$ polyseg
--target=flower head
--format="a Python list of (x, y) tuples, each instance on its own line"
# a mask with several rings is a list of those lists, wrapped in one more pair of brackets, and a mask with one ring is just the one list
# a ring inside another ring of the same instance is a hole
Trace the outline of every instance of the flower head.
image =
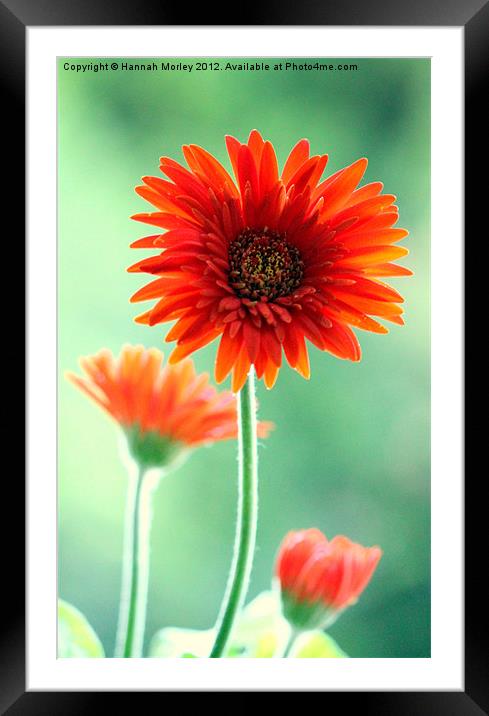
[(166, 178), (146, 177), (136, 191), (156, 208), (154, 212), (137, 214), (132, 218), (157, 227), (158, 233), (133, 242), (133, 248), (158, 249), (158, 254), (137, 262), (128, 271), (149, 273), (156, 278), (133, 295), (132, 302), (158, 299), (153, 307), (135, 320), (150, 325), (176, 320), (165, 340), (178, 342), (169, 360), (175, 363), (219, 337), (215, 376), (219, 383), (232, 371), (234, 392), (242, 388), (251, 365), (269, 388), (275, 382), (284, 353), (290, 365), (308, 379), (310, 371), (305, 339), (338, 357), (358, 362), (361, 348), (351, 326), (379, 333), (388, 332), (372, 315), (402, 325), (401, 295), (382, 281), (382, 277), (410, 275), (411, 271), (392, 262), (408, 253), (405, 248), (394, 245), (409, 233), (393, 226), (399, 217), (393, 194), (381, 194), (383, 185), (377, 181), (358, 188), (368, 162), (363, 158), (321, 181), (328, 155), (309, 157), (309, 142), (303, 139), (293, 148), (280, 174), (274, 147), (254, 129), (245, 145), (232, 137), (225, 138), (236, 181), (210, 153), (195, 145), (182, 147), (188, 168), (164, 156), (159, 166)]
[[(109, 350), (102, 350), (94, 356), (82, 358), (80, 363), (87, 377), (82, 377), (69, 373), (68, 378), (118, 422), (125, 432), (131, 454), (138, 463), (147, 467), (165, 466), (177, 459), (186, 449), (236, 437), (237, 431), (237, 410), (235, 396), (229, 391), (219, 393), (209, 382), (207, 374), (197, 374), (192, 361), (188, 358), (177, 365), (166, 365), (162, 368), (163, 354), (157, 349), (146, 349), (141, 346), (125, 346), (117, 359)], [(259, 435), (265, 437), (269, 433), (270, 423), (259, 423)]]
[(308, 529), (289, 533), (285, 538), (280, 548), (276, 564), (276, 574), (280, 583), (283, 614), (296, 630), (304, 630), (323, 627), (334, 619), (340, 611), (353, 604), (368, 583), (382, 555), (380, 547), (364, 547), (343, 536), (336, 536), (330, 542), (318, 529)]

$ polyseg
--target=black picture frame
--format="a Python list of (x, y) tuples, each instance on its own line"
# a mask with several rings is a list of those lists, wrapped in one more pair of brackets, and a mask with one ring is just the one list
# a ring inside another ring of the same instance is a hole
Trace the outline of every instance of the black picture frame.
[[(3, 99), (4, 145), (14, 148), (14, 160), (4, 166), (3, 174), (7, 176), (8, 211), (16, 217), (15, 237), (24, 207), (18, 188), (23, 183), (24, 167), (25, 68), (26, 28), (34, 26), (99, 25), (186, 25), (191, 14), (193, 25), (270, 25), (463, 26), (465, 37), (465, 87), (466, 235), (472, 238), (470, 219), (476, 222), (487, 201), (487, 114), (484, 81), (489, 73), (489, 0), (412, 0), (405, 2), (390, 0), (345, 0), (338, 2), (304, 0), (298, 6), (290, 0), (239, 6), (234, 14), (217, 12), (208, 3), (196, 8), (165, 0), (140, 0), (136, 3), (125, 0), (0, 0), (0, 73)], [(25, 691), (25, 638), (24, 515), (25, 496), (19, 461), (14, 459), (15, 470), (9, 468), (4, 477), (4, 499), (1, 523), (3, 552), (2, 589), (3, 602), (0, 647), (0, 712), (13, 716), (28, 714), (56, 716), (94, 713), (114, 707), (113, 699), (123, 697), (123, 707), (141, 714), (148, 712), (147, 697), (165, 698), (164, 693), (69, 692)], [(480, 545), (487, 545), (486, 521), (482, 519), (484, 479), (477, 479), (482, 470), (478, 469), (467, 482), (465, 492), (465, 551), (466, 581), (465, 604), (465, 691), (389, 692), (326, 692), (321, 695), (329, 709), (338, 698), (363, 714), (471, 716), (489, 712), (487, 611), (484, 584), (487, 579), (486, 559)], [(480, 369), (480, 353), (467, 349), (465, 362), (467, 366), (466, 392)], [(19, 253), (16, 240), (8, 243), (13, 265), (8, 262), (14, 273), (18, 272)], [(470, 430), (466, 436), (466, 455), (472, 455), (478, 443), (477, 432)], [(473, 239), (478, 245), (487, 241), (486, 232), (480, 227)], [(476, 277), (475, 269), (471, 274), (469, 254), (466, 260), (466, 273)], [(478, 366), (471, 366), (472, 355), (479, 357)], [(470, 312), (466, 310), (467, 339), (469, 320)], [(479, 179), (479, 166), (486, 170)], [(3, 335), (13, 341), (9, 330)]]

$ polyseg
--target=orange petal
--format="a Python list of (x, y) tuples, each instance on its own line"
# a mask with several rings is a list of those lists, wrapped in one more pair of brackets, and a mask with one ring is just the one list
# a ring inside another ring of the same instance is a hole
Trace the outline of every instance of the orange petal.
[(329, 305), (330, 311), (329, 315), (334, 316), (334, 308), (338, 309), (338, 318), (344, 322), (352, 325), (360, 329), (380, 334), (387, 334), (389, 330), (378, 322), (366, 315), (362, 310), (342, 301), (336, 300), (334, 303)]
[(298, 358), (296, 366), (296, 370), (298, 371), (301, 376), (308, 380), (310, 377), (310, 369), (309, 358), (307, 349), (304, 338), (302, 334), (297, 334), (297, 340), (299, 353), (298, 354)]
[(345, 209), (353, 205), (370, 198), (376, 196), (382, 192), (384, 186), (382, 182), (373, 182), (367, 184), (356, 190), (352, 194), (350, 198), (345, 205)]
[(235, 185), (230, 175), (218, 160), (211, 154), (202, 148), (196, 145), (189, 146), (200, 165), (208, 180), (214, 185), (220, 189), (225, 183), (233, 197), (237, 197), (238, 193)]
[(383, 195), (373, 197), (357, 203), (352, 206), (343, 209), (335, 215), (331, 222), (331, 228), (335, 229), (345, 221), (353, 217), (360, 219), (376, 216), (381, 211), (391, 206), (396, 199), (395, 195)]
[(217, 330), (214, 330), (204, 336), (200, 337), (195, 341), (186, 343), (182, 345), (177, 345), (168, 358), (170, 364), (175, 364), (195, 351), (203, 347), (214, 340), (221, 332)]
[(228, 153), (233, 169), (236, 179), (238, 179), (238, 157), (239, 151), (241, 144), (237, 139), (230, 135), (226, 135), (225, 140), (226, 145)]
[(324, 207), (321, 213), (321, 220), (323, 221), (331, 217), (346, 204), (355, 188), (361, 180), (366, 170), (368, 162), (367, 158), (362, 158), (343, 170), (338, 176), (322, 194), (324, 201)]
[(288, 157), (284, 166), (281, 177), (284, 184), (288, 184), (289, 180), (302, 164), (308, 160), (309, 156), (309, 141), (306, 139), (301, 139), (293, 148)]
[(279, 367), (269, 360), (266, 364), (264, 374), (264, 381), (267, 388), (269, 389), (273, 388), (277, 378), (279, 370)]
[(322, 156), (315, 156), (306, 161), (293, 175), (286, 186), (289, 187), (294, 185), (296, 189), (296, 193), (302, 193), (308, 185), (311, 188), (315, 186), (318, 180), (322, 174), (326, 165), (328, 157), (326, 154)]
[(130, 244), (130, 248), (155, 248), (155, 240), (160, 238), (161, 234), (157, 234), (145, 237), (144, 237), (135, 241)]
[(325, 349), (337, 357), (350, 360), (357, 362), (361, 359), (361, 349), (358, 340), (352, 330), (346, 325), (335, 321), (332, 327), (324, 331), (323, 338), (325, 345)]
[(351, 254), (339, 260), (335, 263), (335, 267), (347, 268), (361, 268), (371, 266), (378, 263), (382, 263), (400, 258), (410, 253), (405, 247), (395, 246), (374, 246), (360, 249), (356, 249)]
[(173, 287), (176, 283), (175, 279), (170, 279), (163, 277), (155, 280), (144, 286), (134, 293), (130, 300), (131, 304), (132, 303), (158, 298), (163, 295), (166, 290)]
[(198, 221), (177, 216), (173, 213), (157, 212), (153, 212), (151, 213), (140, 213), (130, 216), (131, 219), (166, 229), (172, 229), (189, 228), (190, 225), (198, 226)]
[(410, 234), (407, 230), (400, 228), (389, 228), (387, 229), (379, 229), (372, 231), (362, 231), (360, 230), (356, 233), (349, 234), (343, 238), (340, 239), (348, 249), (367, 247), (367, 246), (386, 245), (396, 243)]
[(245, 383), (251, 366), (245, 346), (243, 345), (237, 360), (233, 368), (232, 387), (233, 392), (236, 393), (240, 391)]
[(157, 302), (150, 312), (149, 319), (149, 325), (153, 326), (157, 324), (173, 320), (187, 313), (189, 308), (193, 306), (195, 299), (194, 294), (186, 294), (182, 295), (178, 294), (177, 295), (163, 298)]
[(187, 211), (183, 210), (178, 204), (167, 196), (163, 196), (154, 190), (146, 186), (137, 186), (135, 189), (136, 193), (161, 211), (173, 213), (178, 216), (181, 216), (188, 219), (192, 219), (192, 215)]
[(230, 329), (228, 326), (222, 335), (217, 352), (215, 364), (215, 376), (217, 383), (221, 383), (227, 376), (233, 367), (238, 357), (242, 344), (242, 340), (241, 336), (232, 338), (230, 336)]
[(363, 271), (365, 275), (378, 276), (385, 276), (383, 277), (392, 276), (412, 276), (413, 272), (409, 269), (403, 266), (390, 263), (385, 263), (383, 264), (379, 264), (372, 266), (366, 267)]

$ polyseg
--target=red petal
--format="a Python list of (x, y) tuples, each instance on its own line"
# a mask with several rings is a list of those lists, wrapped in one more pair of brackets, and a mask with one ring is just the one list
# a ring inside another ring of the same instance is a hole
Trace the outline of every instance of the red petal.
[(257, 167), (251, 151), (247, 145), (241, 145), (238, 156), (238, 174), (241, 196), (244, 197), (246, 193), (246, 187), (248, 183), (251, 187), (254, 200), (258, 200), (259, 193)]
[(261, 156), (260, 171), (260, 189), (262, 195), (272, 190), (278, 181), (278, 165), (276, 155), (273, 146), (270, 142), (266, 142)]
[(243, 333), (244, 343), (245, 343), (250, 361), (252, 364), (256, 360), (260, 347), (260, 332), (249, 320), (245, 320), (243, 324)]
[(253, 155), (257, 167), (261, 166), (260, 165), (261, 157), (264, 146), (264, 141), (260, 133), (255, 129), (250, 132), (248, 140), (248, 145)]

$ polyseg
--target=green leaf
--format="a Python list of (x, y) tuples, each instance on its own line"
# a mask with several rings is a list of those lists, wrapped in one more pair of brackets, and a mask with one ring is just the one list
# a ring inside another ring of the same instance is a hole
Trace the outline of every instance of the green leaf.
[[(275, 592), (268, 591), (262, 593), (246, 606), (240, 617), (231, 643), (226, 652), (226, 658), (272, 658), (277, 649), (282, 649), (287, 641), (290, 629), (288, 625), (281, 615), (279, 599)], [(154, 658), (169, 657), (182, 657), (189, 654), (199, 657), (207, 657), (212, 647), (215, 636), (215, 629), (202, 631), (168, 627), (161, 630), (153, 637), (150, 647), (150, 656)]]
[(178, 657), (185, 658), (192, 657), (203, 657), (207, 656), (212, 647), (214, 635), (214, 630), (197, 630), (183, 629), (175, 627), (167, 627), (157, 632), (150, 643), (149, 656), (153, 658)]
[[(265, 591), (259, 595), (245, 607), (239, 619), (230, 645), (225, 655), (228, 658), (270, 658), (282, 654), (289, 639), (290, 627), (281, 614), (279, 595), (274, 591)], [(208, 657), (215, 638), (215, 629), (195, 630), (167, 627), (156, 633), (151, 642), (149, 655), (154, 658), (171, 657), (189, 658), (194, 657)], [(290, 653), (291, 658), (347, 658), (347, 654), (343, 652), (332, 638), (318, 630), (305, 632), (297, 638)]]
[(105, 657), (102, 645), (97, 635), (84, 616), (80, 611), (70, 604), (62, 600), (58, 600), (58, 658), (101, 658)]
[(273, 591), (264, 591), (248, 604), (243, 611), (236, 628), (231, 645), (229, 656), (254, 658), (271, 658), (278, 650), (283, 648), (287, 642), (290, 631), (288, 624), (281, 614), (279, 595)]
[(318, 630), (306, 632), (299, 636), (295, 642), (290, 654), (291, 657), (300, 658), (348, 658), (348, 655), (342, 651), (335, 641), (328, 635)]

